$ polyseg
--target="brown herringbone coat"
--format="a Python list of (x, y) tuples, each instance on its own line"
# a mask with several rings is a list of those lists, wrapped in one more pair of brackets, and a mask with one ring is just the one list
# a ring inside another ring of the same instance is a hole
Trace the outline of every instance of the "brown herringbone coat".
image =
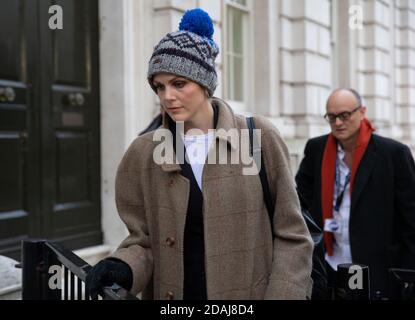
[[(263, 117), (255, 117), (256, 128), (261, 129), (261, 141), (271, 192), (277, 192), (276, 210), (273, 221), (277, 236), (272, 240), (269, 220), (258, 175), (242, 175), (243, 164), (230, 164), (231, 152), (238, 152), (238, 145), (234, 140), (219, 136), (210, 152), (218, 148), (218, 142), (228, 144), (228, 164), (205, 164), (202, 181), (205, 246), (205, 264), (208, 299), (305, 299), (311, 292), (312, 240), (300, 212), (300, 208), (290, 167), (288, 150), (274, 126)], [(134, 274), (132, 293), (144, 292), (142, 297), (152, 299), (183, 299), (183, 241), (190, 182), (180, 174), (180, 164), (156, 164), (153, 160), (153, 151), (160, 142), (153, 141), (153, 131), (136, 139), (126, 152), (118, 169), (116, 183), (116, 202), (119, 213), (130, 233), (113, 255), (129, 264)], [(217, 129), (246, 129), (245, 117), (237, 115), (220, 99), (214, 98), (213, 103), (219, 110)]]

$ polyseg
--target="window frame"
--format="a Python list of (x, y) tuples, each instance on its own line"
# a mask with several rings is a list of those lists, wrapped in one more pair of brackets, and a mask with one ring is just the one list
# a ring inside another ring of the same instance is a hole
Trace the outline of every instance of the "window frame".
[[(222, 48), (224, 48), (223, 53), (223, 95), (229, 104), (235, 112), (243, 114), (249, 112), (253, 93), (251, 88), (253, 88), (252, 81), (253, 77), (249, 78), (248, 75), (253, 73), (252, 59), (253, 55), (253, 48), (248, 45), (253, 38), (252, 35), (252, 0), (246, 0), (246, 5), (242, 5), (231, 0), (223, 0), (223, 14), (222, 18), (223, 24)], [(231, 55), (236, 56), (233, 52), (228, 52), (228, 46), (229, 42), (228, 35), (229, 28), (228, 13), (229, 8), (243, 12), (244, 16), (243, 18), (244, 28), (242, 36), (243, 45), (242, 49), (243, 51), (242, 55), (243, 63), (243, 82), (242, 87), (243, 97), (243, 101), (232, 100), (230, 97), (230, 93), (229, 82), (233, 80), (228, 78), (232, 76), (229, 71), (231, 66), (228, 62)]]

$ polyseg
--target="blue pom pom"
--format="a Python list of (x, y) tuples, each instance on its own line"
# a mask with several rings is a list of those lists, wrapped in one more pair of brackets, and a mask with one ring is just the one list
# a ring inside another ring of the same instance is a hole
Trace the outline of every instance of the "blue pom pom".
[(200, 36), (208, 38), (212, 40), (213, 32), (214, 34), (214, 29), (212, 20), (208, 14), (208, 13), (203, 10), (198, 8), (187, 11), (183, 16), (179, 25), (179, 31), (188, 31), (199, 35)]

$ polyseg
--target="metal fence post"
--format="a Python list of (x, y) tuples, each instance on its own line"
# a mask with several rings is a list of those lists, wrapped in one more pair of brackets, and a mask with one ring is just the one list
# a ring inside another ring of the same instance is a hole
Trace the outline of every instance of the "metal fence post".
[(42, 299), (42, 281), (41, 272), (42, 252), (42, 248), (44, 244), (44, 240), (24, 240), (22, 243), (22, 299), (25, 300), (37, 300)]
[(337, 300), (370, 300), (370, 284), (369, 267), (365, 265), (347, 263), (349, 264), (338, 264), (337, 269), (335, 282), (334, 299)]
[(54, 264), (60, 265), (59, 261), (56, 258), (45, 245), (46, 241), (44, 240), (24, 240), (22, 243), (22, 300), (55, 300), (60, 299), (61, 291), (58, 289), (52, 290), (49, 286), (49, 267)]

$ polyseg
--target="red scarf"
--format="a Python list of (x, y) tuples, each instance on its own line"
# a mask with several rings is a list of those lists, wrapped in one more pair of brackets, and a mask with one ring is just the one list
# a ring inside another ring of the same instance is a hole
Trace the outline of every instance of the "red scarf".
[[(321, 196), (323, 216), (323, 227), (324, 225), (325, 219), (331, 219), (333, 216), (333, 198), (335, 179), (335, 169), (337, 154), (337, 145), (336, 140), (332, 134), (330, 134), (327, 141), (324, 152), (322, 164), (321, 177), (322, 181), (321, 186)], [(352, 190), (357, 170), (369, 143), (373, 131), (375, 130), (367, 119), (365, 117), (361, 123), (360, 129), (355, 148), (353, 153), (350, 186), (350, 197), (352, 194)], [(329, 256), (333, 256), (333, 233), (324, 231), (324, 239), (327, 252)]]

